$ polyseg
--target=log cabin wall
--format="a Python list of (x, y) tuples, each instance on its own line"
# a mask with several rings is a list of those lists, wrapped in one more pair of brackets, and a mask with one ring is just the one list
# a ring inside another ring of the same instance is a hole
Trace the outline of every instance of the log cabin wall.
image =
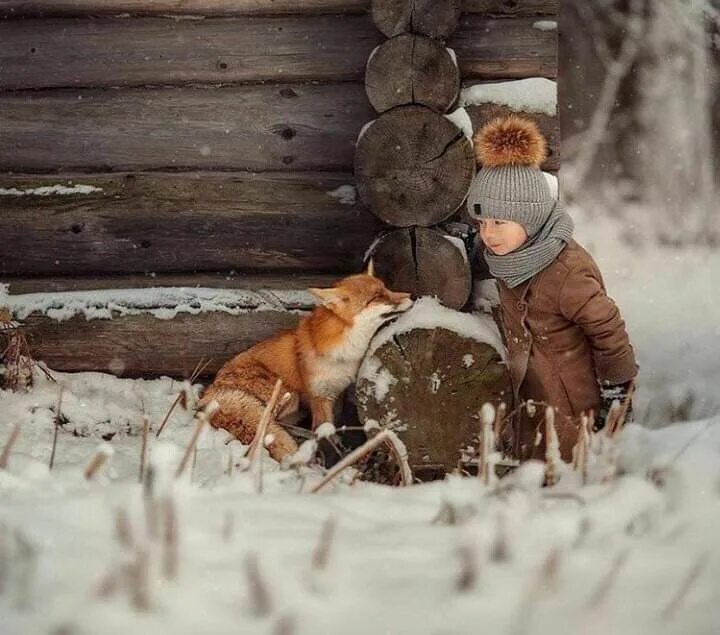
[[(384, 224), (359, 203), (354, 189), (353, 160), (356, 140), (363, 125), (376, 116), (365, 95), (365, 65), (374, 48), (387, 39), (373, 24), (367, 0), (0, 0), (0, 282), (9, 285), (10, 296), (51, 292), (61, 305), (64, 292), (159, 287), (209, 287), (250, 290), (231, 300), (232, 312), (184, 312), (167, 321), (146, 313), (89, 321), (82, 314), (59, 321), (46, 306), (23, 317), (33, 354), (58, 370), (108, 370), (127, 376), (166, 374), (186, 377), (201, 357), (213, 358), (206, 372), (212, 372), (234, 353), (282, 327), (293, 325), (310, 303), (287, 290), (325, 284), (361, 268), (364, 253)], [(459, 26), (446, 43), (456, 54), (463, 88), (481, 82), (556, 76), (557, 32), (537, 25), (556, 18), (559, 0), (465, 0)], [(558, 169), (558, 117), (535, 114), (552, 147), (546, 170)], [(467, 107), (474, 126), (505, 109), (494, 103)]]

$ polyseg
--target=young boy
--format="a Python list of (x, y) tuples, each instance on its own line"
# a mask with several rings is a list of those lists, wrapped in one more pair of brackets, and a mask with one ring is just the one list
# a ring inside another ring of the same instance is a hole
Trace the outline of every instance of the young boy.
[[(540, 166), (546, 155), (546, 143), (533, 121), (513, 116), (493, 120), (481, 129), (474, 137), (475, 154), (481, 167), (472, 184), (467, 201), (468, 212), (478, 229), (488, 270), (498, 283), (502, 323), (516, 402), (531, 399), (552, 405), (556, 411), (555, 419), (563, 460), (571, 460), (582, 412), (595, 411), (596, 430), (603, 427), (613, 400), (623, 403), (638, 369), (633, 349), (617, 306), (607, 295), (600, 271), (590, 254), (572, 238), (574, 223), (560, 203), (552, 195)], [(545, 452), (544, 443), (540, 443), (545, 407), (539, 406), (534, 416), (523, 409), (515, 424), (513, 452), (519, 459), (542, 458)]]

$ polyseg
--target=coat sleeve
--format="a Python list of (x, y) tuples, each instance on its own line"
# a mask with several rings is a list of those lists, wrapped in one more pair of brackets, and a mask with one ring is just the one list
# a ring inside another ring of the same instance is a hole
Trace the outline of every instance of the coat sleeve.
[(581, 327), (589, 341), (592, 348), (597, 378), (601, 384), (617, 384), (626, 382), (636, 377), (638, 368), (626, 328), (617, 306), (607, 295), (600, 274), (589, 264), (583, 263), (570, 270), (560, 289), (559, 300), (560, 311), (565, 318)]

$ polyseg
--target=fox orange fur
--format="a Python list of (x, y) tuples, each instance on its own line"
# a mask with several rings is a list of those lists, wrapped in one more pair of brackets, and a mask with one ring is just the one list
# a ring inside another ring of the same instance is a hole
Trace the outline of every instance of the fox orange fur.
[(411, 305), (410, 294), (391, 291), (374, 275), (371, 264), (366, 272), (344, 278), (330, 288), (314, 288), (309, 290), (322, 302), (295, 329), (285, 330), (235, 356), (220, 369), (214, 381), (205, 391), (200, 402), (201, 407), (214, 399), (220, 406), (210, 418), (213, 426), (226, 429), (244, 443), (250, 443), (254, 437), (264, 410), (278, 378), (282, 380), (286, 397), (267, 430), (274, 437), (268, 448), (271, 456), (278, 461), (297, 450), (296, 442), (281, 425), (282, 421), (296, 417), (301, 403), (311, 408), (313, 429), (325, 421), (333, 422), (333, 404), (354, 379), (361, 361), (372, 337), (381, 324), (397, 313), (407, 310)]

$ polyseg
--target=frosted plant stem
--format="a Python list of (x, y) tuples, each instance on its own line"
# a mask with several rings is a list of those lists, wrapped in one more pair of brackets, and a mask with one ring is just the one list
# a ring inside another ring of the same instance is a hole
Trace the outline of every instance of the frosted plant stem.
[(20, 432), (20, 428), (19, 424), (15, 424), (13, 429), (3, 450), (2, 454), (0, 454), (0, 469), (7, 469), (8, 461), (14, 445), (19, 437)]
[(53, 440), (50, 458), (49, 463), (49, 470), (53, 470), (56, 452), (57, 440), (59, 428), (60, 412), (62, 401), (63, 389), (61, 385), (58, 395), (58, 399), (56, 404), (56, 408), (54, 422), (54, 429)]
[(389, 430), (383, 430), (349, 454), (341, 461), (336, 464), (321, 480), (310, 489), (310, 493), (316, 493), (336, 477), (340, 473), (374, 450), (389, 439)]

